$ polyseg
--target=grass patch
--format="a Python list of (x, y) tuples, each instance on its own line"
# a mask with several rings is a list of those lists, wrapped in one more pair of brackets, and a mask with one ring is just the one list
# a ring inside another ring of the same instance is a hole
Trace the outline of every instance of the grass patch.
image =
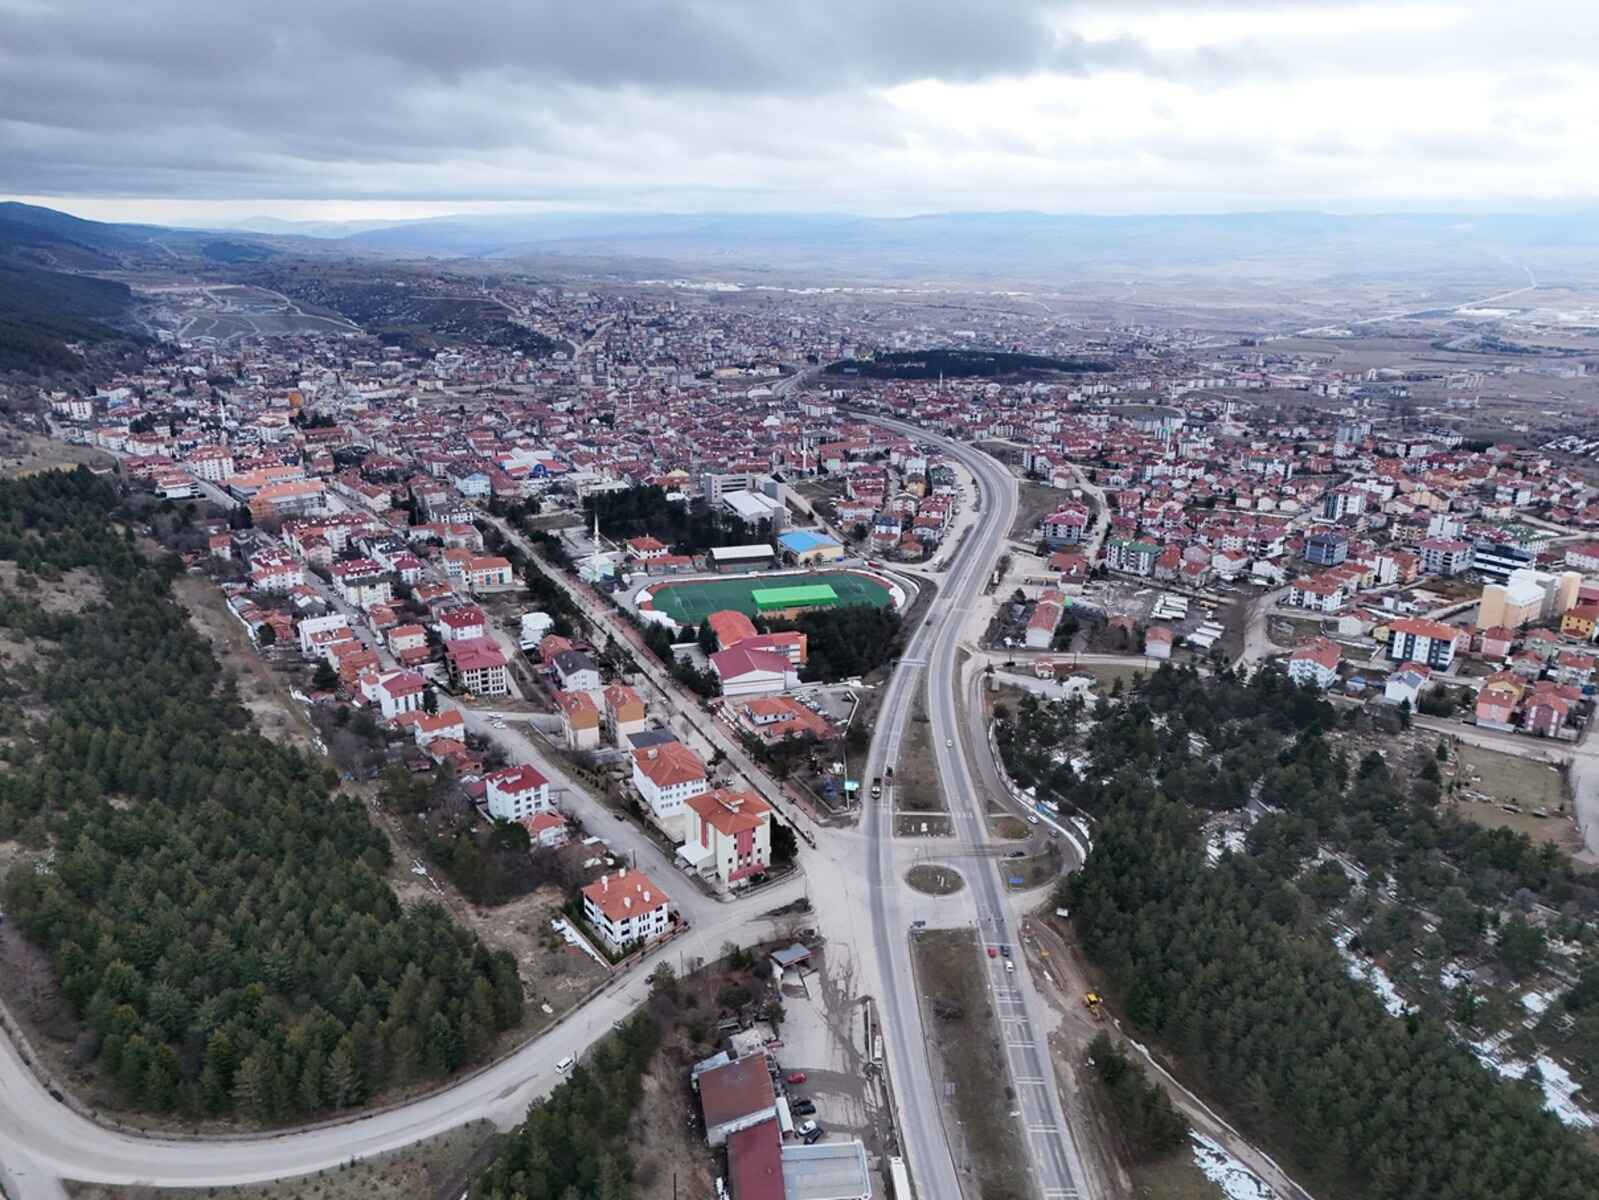
[(1219, 1186), (1207, 1179), (1187, 1155), (1181, 1155), (1156, 1164), (1134, 1166), (1131, 1170), (1134, 1200), (1225, 1200), (1225, 1194)]
[[(1052, 882), (1059, 876), (1061, 867), (1060, 852), (1056, 843), (1048, 843), (1043, 853), (1022, 858), (1001, 860), (1006, 886), (1012, 890), (1020, 891), (1039, 887)], [(1019, 883), (1012, 881), (1020, 879)]]
[(927, 864), (919, 864), (908, 871), (905, 877), (907, 885), (921, 893), (931, 895), (950, 895), (959, 892), (965, 885), (960, 873), (950, 867)]
[(930, 724), (926, 710), (924, 690), (919, 690), (899, 748), (899, 755), (895, 767), (893, 799), (896, 811), (912, 813), (935, 813), (947, 811), (934, 758)]
[(941, 1068), (945, 1104), (951, 1104), (959, 1124), (950, 1134), (961, 1143), (956, 1160), (967, 1160), (978, 1185), (975, 1194), (985, 1200), (1021, 1200), (1031, 1194), (1027, 1152), (1018, 1123), (1009, 1115), (1016, 1102), (1010, 1088), (981, 955), (974, 934), (968, 930), (936, 930), (919, 934), (912, 946), (921, 997), (928, 1014), (926, 1025)]
[(1029, 835), (1029, 827), (1023, 820), (1015, 816), (1007, 814), (1000, 816), (993, 820), (991, 830), (996, 837), (1012, 840), (1025, 840)]
[(1469, 788), (1492, 796), (1497, 803), (1515, 804), (1525, 809), (1546, 808), (1551, 813), (1563, 812), (1566, 802), (1563, 775), (1549, 764), (1488, 749), (1462, 744), (1453, 748), (1452, 756), (1459, 768), (1456, 778), (1461, 789)]

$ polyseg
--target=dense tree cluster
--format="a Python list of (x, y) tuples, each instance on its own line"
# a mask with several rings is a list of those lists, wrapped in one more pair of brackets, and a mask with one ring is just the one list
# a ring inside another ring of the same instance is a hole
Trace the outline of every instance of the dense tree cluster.
[(895, 611), (866, 603), (808, 610), (789, 620), (757, 620), (757, 626), (767, 631), (796, 630), (807, 634), (808, 663), (801, 673), (804, 680), (830, 682), (864, 675), (888, 662), (899, 654), (903, 618)]
[[(1088, 752), (1094, 761), (1076, 795), (1102, 818), (1088, 863), (1065, 887), (1084, 949), (1112, 979), (1131, 1022), (1173, 1049), (1185, 1069), (1259, 1137), (1285, 1148), (1325, 1194), (1382, 1200), (1428, 1196), (1463, 1198), (1599, 1197), (1599, 1160), (1549, 1113), (1535, 1084), (1506, 1082), (1478, 1062), (1441, 1018), (1425, 1011), (1393, 1019), (1332, 949), (1317, 909), (1343, 894), (1333, 864), (1305, 872), (1321, 828), (1360, 844), (1359, 831), (1380, 823), (1397, 849), (1427, 828), (1439, 833), (1456, 857), (1414, 847), (1392, 864), (1420, 884), (1434, 866), (1456, 881), (1459, 861), (1497, 861), (1488, 883), (1498, 889), (1517, 879), (1549, 887), (1575, 886), (1539, 852), (1494, 838), (1482, 849), (1482, 831), (1451, 831), (1449, 821), (1403, 791), (1375, 754), (1352, 771), (1320, 736), (1335, 719), (1323, 701), (1268, 670), (1244, 682), (1225, 672), (1210, 680), (1167, 666), (1101, 720)], [(1210, 809), (1242, 808), (1258, 779), (1265, 799), (1292, 810), (1256, 823), (1246, 852), (1207, 866), (1196, 813), (1173, 796)]]
[(633, 1195), (633, 1158), (626, 1132), (642, 1095), (642, 1079), (661, 1037), (652, 1017), (640, 1013), (598, 1044), (589, 1061), (576, 1065), (571, 1076), (545, 1100), (534, 1105), (471, 1188), (471, 1200), (629, 1200)]
[(595, 493), (584, 500), (585, 522), (591, 526), (597, 514), (603, 536), (618, 540), (651, 535), (681, 554), (699, 554), (711, 548), (771, 541), (771, 522), (763, 520), (753, 529), (729, 511), (700, 500), (668, 501), (664, 487), (649, 485), (615, 491)]
[(42, 573), (82, 565), (98, 570), (107, 599), (75, 614), (47, 614), (20, 592), (0, 599), (0, 624), (37, 641), (43, 662), (5, 673), (5, 689), (48, 712), (0, 749), (0, 836), (43, 826), (53, 848), (38, 866), (20, 865), (6, 880), (5, 907), (28, 936), (50, 951), (64, 995), (89, 1032), (97, 1071), (136, 1106), (279, 1120), (359, 1103), (386, 1085), (443, 1075), (484, 1055), (497, 1033), (519, 1022), (523, 994), (514, 959), (488, 950), (434, 905), (403, 909), (382, 877), (390, 849), (356, 801), (332, 794), (328, 768), (256, 734), (218, 664), (168, 593), (175, 563), (148, 564), (116, 528), (117, 498), (111, 486), (82, 470), (0, 484), (0, 554)]
[(1095, 1073), (1104, 1087), (1117, 1116), (1117, 1125), (1132, 1150), (1142, 1159), (1158, 1158), (1185, 1145), (1189, 1127), (1186, 1118), (1176, 1110), (1167, 1092), (1146, 1079), (1141, 1069), (1115, 1043), (1107, 1033), (1101, 1032), (1091, 1041), (1089, 1053)]

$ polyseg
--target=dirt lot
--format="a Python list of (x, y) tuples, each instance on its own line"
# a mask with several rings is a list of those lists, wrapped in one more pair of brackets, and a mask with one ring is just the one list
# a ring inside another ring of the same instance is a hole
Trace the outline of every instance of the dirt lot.
[(110, 467), (115, 465), (114, 456), (96, 449), (54, 441), (41, 435), (6, 429), (0, 435), (0, 477), (20, 477), (54, 469), (70, 470), (80, 464), (95, 467)]
[(1070, 499), (1070, 493), (1047, 485), (1023, 480), (1019, 485), (1019, 502), (1017, 516), (1010, 532), (1011, 539), (1035, 544), (1039, 539), (1038, 526), (1041, 521)]
[[(562, 897), (556, 889), (547, 887), (495, 908), (480, 908), (469, 903), (443, 878), (431, 875), (425, 877), (412, 873), (413, 860), (405, 855), (405, 842), (397, 842), (395, 862), (388, 879), (402, 903), (439, 902), (449, 908), (456, 921), (476, 933), (490, 948), (507, 950), (518, 962), (527, 1002), (521, 1027), (506, 1034), (508, 1049), (548, 1025), (607, 978), (609, 971), (582, 951), (570, 946), (550, 928), (550, 920), (560, 914)], [(388, 822), (374, 813), (377, 823), (388, 828)]]
[(1457, 776), (1460, 787), (1488, 793), (1499, 803), (1515, 803), (1526, 809), (1545, 808), (1554, 814), (1567, 806), (1563, 774), (1548, 764), (1483, 748), (1462, 744), (1454, 748), (1453, 753), (1463, 774)]
[(1014, 1102), (1007, 1084), (1004, 1056), (998, 1041), (994, 1013), (974, 934), (968, 930), (939, 930), (922, 933), (913, 944), (913, 959), (928, 1030), (937, 1056), (935, 1075), (941, 1082), (947, 1108), (945, 1124), (955, 1148), (957, 1162), (969, 1168), (978, 1185), (975, 1194), (986, 1200), (1021, 1200), (1031, 1192), (1027, 1153), (1017, 1124), (1008, 1116)]
[(204, 577), (185, 575), (173, 583), (174, 596), (188, 612), (195, 629), (211, 643), (218, 660), (238, 677), (240, 698), (255, 719), (264, 737), (297, 745), (315, 754), (320, 752), (316, 743), (316, 732), (304, 708), (290, 696), (290, 674), (276, 670), (263, 659), (237, 619), (229, 611), (221, 591)]
[(335, 1170), (268, 1184), (239, 1187), (196, 1189), (121, 1188), (95, 1184), (68, 1183), (68, 1194), (76, 1200), (313, 1200), (458, 1200), (474, 1175), (489, 1160), (496, 1135), (491, 1122), (477, 1121), (399, 1151)]

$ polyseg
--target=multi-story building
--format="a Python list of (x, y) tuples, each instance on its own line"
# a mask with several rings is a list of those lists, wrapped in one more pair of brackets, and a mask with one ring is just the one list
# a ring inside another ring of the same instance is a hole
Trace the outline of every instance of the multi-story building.
[(462, 690), (479, 695), (503, 695), (509, 692), (509, 673), (507, 663), (503, 653), (491, 638), (481, 637), (452, 640), (445, 645), (446, 659), (452, 681)]
[(678, 853), (706, 878), (714, 878), (723, 889), (746, 886), (751, 878), (770, 869), (770, 839), (771, 810), (768, 805), (751, 792), (716, 789), (690, 797), (686, 802), (692, 816), (687, 838)]
[(1345, 535), (1337, 531), (1316, 531), (1306, 537), (1303, 554), (1306, 561), (1319, 566), (1330, 567), (1342, 564), (1348, 556), (1348, 541)]
[(1105, 561), (1108, 569), (1145, 577), (1152, 574), (1160, 552), (1159, 547), (1151, 543), (1127, 538), (1112, 538), (1105, 545)]
[(484, 776), (486, 803), (491, 816), (505, 821), (520, 821), (537, 813), (550, 811), (552, 805), (548, 780), (531, 765), (522, 764), (494, 771)]
[(1325, 638), (1319, 638), (1296, 649), (1289, 658), (1288, 676), (1297, 682), (1309, 682), (1322, 689), (1330, 688), (1338, 677), (1338, 670), (1341, 654), (1337, 646)]
[(1473, 562), (1473, 548), (1470, 543), (1460, 540), (1437, 538), (1424, 541), (1419, 546), (1422, 569), (1428, 573), (1445, 576), (1454, 576), (1471, 569)]
[(1446, 671), (1453, 661), (1458, 639), (1464, 632), (1456, 627), (1439, 622), (1418, 618), (1402, 618), (1391, 622), (1388, 628), (1387, 658), (1394, 662), (1422, 662), (1437, 671)]
[(643, 873), (623, 867), (615, 876), (602, 875), (600, 880), (585, 887), (581, 890), (585, 920), (598, 933), (611, 953), (620, 953), (636, 945), (645, 945), (664, 936), (670, 930), (670, 901)]
[(708, 790), (708, 771), (695, 753), (678, 741), (657, 745), (633, 751), (632, 781), (648, 807), (656, 824), (677, 841), (685, 840), (684, 821), (685, 803), (690, 797)]

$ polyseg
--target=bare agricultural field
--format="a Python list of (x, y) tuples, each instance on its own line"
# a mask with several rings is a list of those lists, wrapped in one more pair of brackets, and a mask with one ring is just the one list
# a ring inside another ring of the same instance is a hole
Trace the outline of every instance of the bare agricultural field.
[(497, 1135), (491, 1122), (479, 1120), (397, 1151), (333, 1169), (259, 1185), (186, 1189), (143, 1187), (124, 1187), (68, 1182), (67, 1193), (75, 1200), (454, 1200), (465, 1193), (475, 1173), (489, 1162)]
[(80, 465), (96, 468), (112, 468), (116, 460), (105, 452), (89, 447), (59, 442), (41, 435), (6, 429), (0, 432), (0, 477), (17, 478), (52, 470), (71, 470)]

